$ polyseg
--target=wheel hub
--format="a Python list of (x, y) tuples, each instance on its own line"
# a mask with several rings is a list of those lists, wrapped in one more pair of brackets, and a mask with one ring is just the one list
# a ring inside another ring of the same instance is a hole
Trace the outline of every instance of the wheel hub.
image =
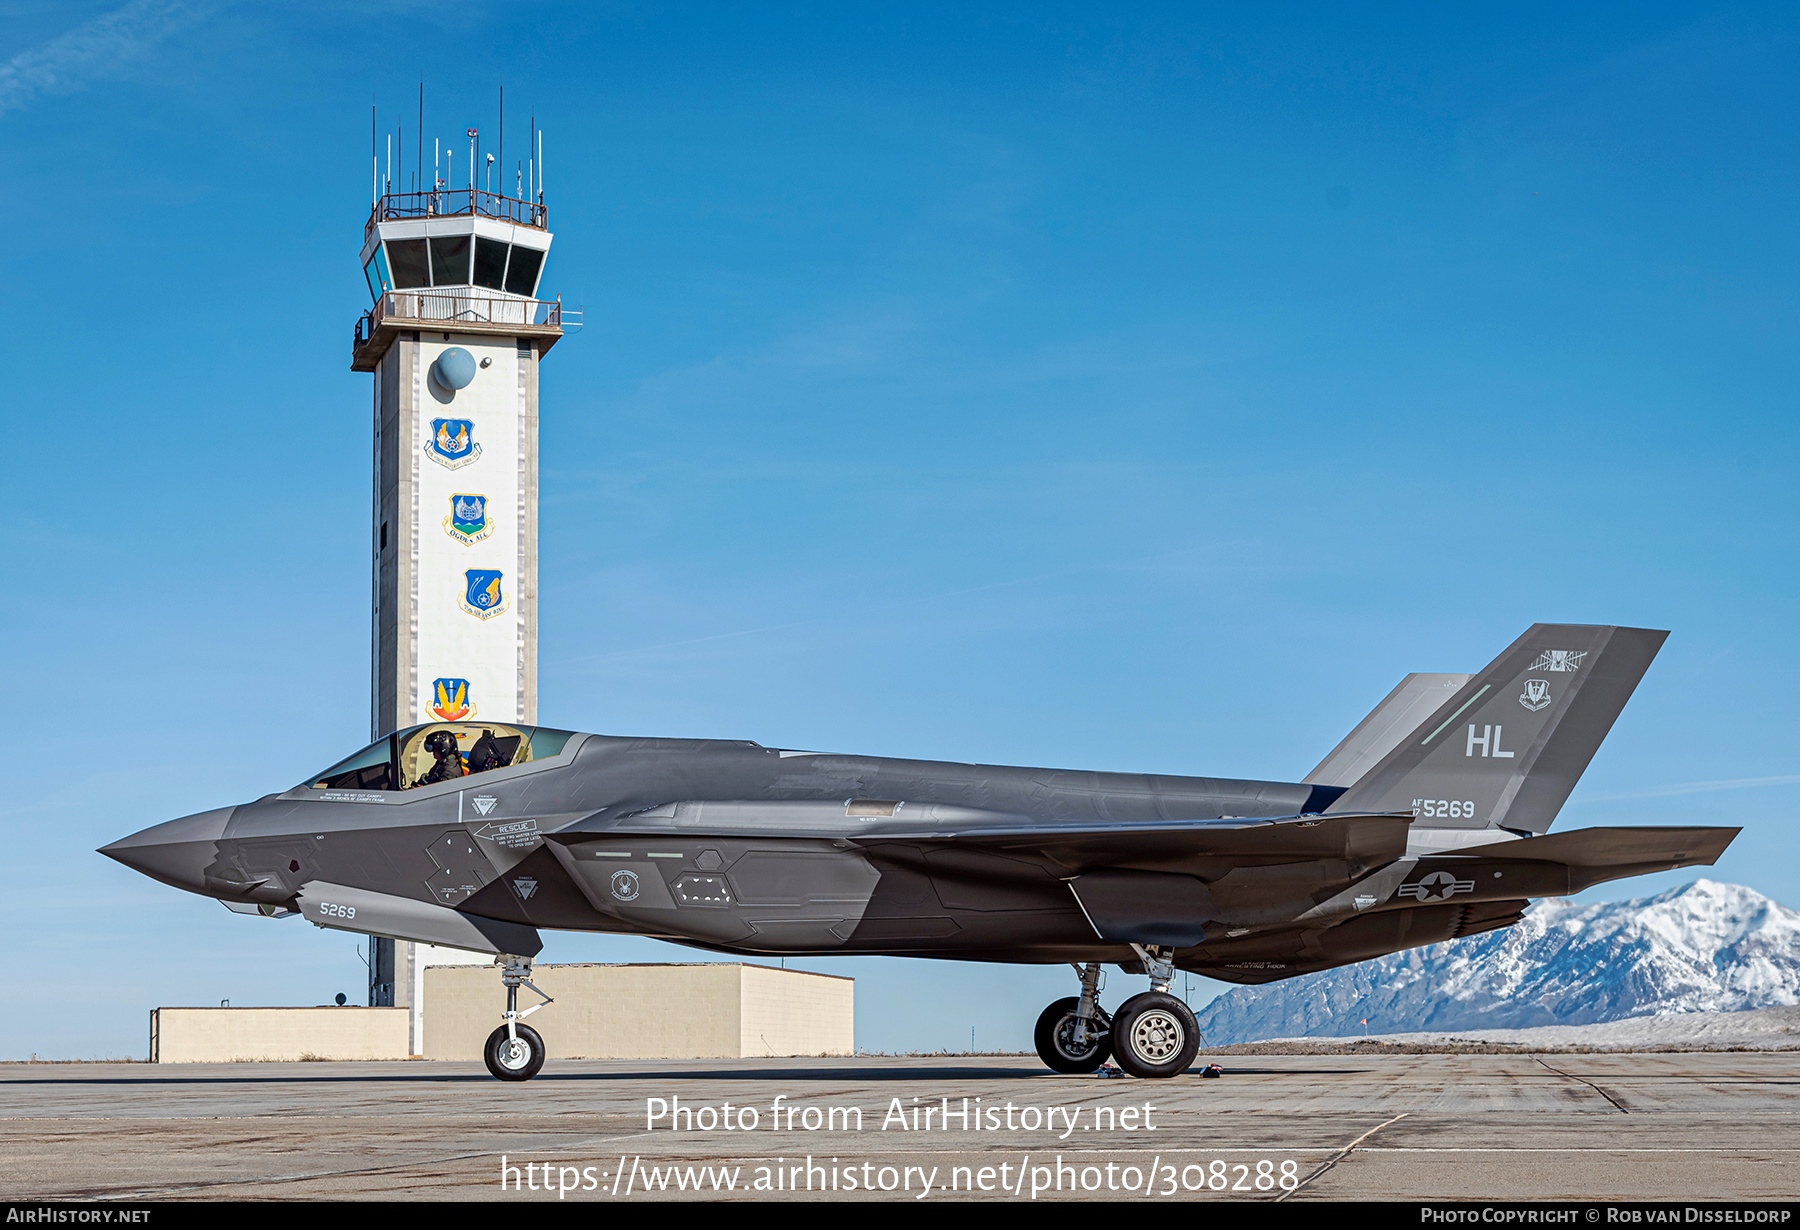
[(1090, 1032), (1084, 1043), (1078, 1044), (1076, 1040), (1076, 1030), (1079, 1020), (1075, 1014), (1070, 1014), (1059, 1023), (1055, 1036), (1057, 1048), (1070, 1058), (1078, 1060), (1086, 1057), (1094, 1052), (1101, 1043), (1101, 1035)]
[(1150, 1064), (1159, 1064), (1168, 1060), (1180, 1051), (1184, 1041), (1184, 1032), (1179, 1021), (1169, 1011), (1153, 1010), (1143, 1014), (1133, 1023), (1130, 1038), (1132, 1049), (1135, 1055)]

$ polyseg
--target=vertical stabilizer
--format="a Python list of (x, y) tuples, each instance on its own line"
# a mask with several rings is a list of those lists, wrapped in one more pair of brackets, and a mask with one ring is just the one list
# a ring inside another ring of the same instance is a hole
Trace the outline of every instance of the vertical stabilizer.
[(1466, 674), (1410, 673), (1302, 781), (1309, 784), (1340, 787), (1350, 787), (1392, 751), (1473, 677)]
[(1470, 679), (1341, 796), (1328, 811), (1414, 811), (1420, 822), (1436, 827), (1480, 828), (1498, 827), (1543, 834), (1549, 827), (1668, 634), (1664, 631), (1598, 626), (1538, 624), (1534, 626), (1478, 675)]

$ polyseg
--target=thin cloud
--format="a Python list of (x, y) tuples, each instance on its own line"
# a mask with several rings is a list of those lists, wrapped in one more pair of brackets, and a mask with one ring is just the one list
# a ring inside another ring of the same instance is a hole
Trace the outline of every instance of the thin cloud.
[(101, 77), (123, 63), (142, 56), (172, 33), (205, 17), (219, 5), (191, 0), (132, 0), (124, 6), (88, 21), (36, 48), (19, 53), (0, 66), (0, 115), (25, 107), (39, 95), (70, 93)]
[(1652, 798), (1749, 788), (1800, 784), (1800, 774), (1717, 780), (1671, 784), (1639, 791), (1590, 796), (1580, 801), (1591, 802)]

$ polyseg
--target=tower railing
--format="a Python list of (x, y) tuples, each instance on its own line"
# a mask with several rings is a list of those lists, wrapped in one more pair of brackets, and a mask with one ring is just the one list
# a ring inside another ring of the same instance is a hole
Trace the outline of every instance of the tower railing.
[(444, 188), (421, 192), (385, 194), (377, 199), (365, 228), (365, 240), (380, 221), (449, 216), (471, 216), (490, 217), (538, 229), (547, 229), (547, 207), (540, 201), (531, 201), (473, 188)]
[(369, 312), (364, 313), (356, 323), (353, 346), (359, 349), (374, 336), (384, 323), (395, 324), (402, 321), (427, 325), (458, 324), (480, 326), (521, 326), (560, 329), (563, 323), (563, 311), (560, 299), (549, 301), (502, 296), (488, 297), (475, 288), (467, 293), (440, 290), (392, 291), (384, 293)]

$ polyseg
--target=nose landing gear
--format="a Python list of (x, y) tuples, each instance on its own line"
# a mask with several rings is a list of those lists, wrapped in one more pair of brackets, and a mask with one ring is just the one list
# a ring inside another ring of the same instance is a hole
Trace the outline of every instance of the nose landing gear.
[(1199, 1040), (1198, 1022), (1186, 1004), (1168, 991), (1174, 972), (1171, 949), (1133, 945), (1145, 972), (1150, 977), (1152, 990), (1129, 998), (1110, 1020), (1097, 1004), (1101, 968), (1097, 962), (1075, 967), (1082, 978), (1082, 996), (1056, 1001), (1041, 1014), (1034, 1034), (1039, 1057), (1054, 1071), (1075, 1074), (1095, 1071), (1111, 1056), (1131, 1076), (1154, 1079), (1175, 1077), (1185, 1071), (1197, 1055)]
[[(547, 1052), (543, 1040), (535, 1030), (522, 1024), (523, 1019), (554, 1001), (531, 982), (532, 962), (526, 957), (506, 956), (502, 958), (502, 982), (506, 988), (507, 1006), (503, 1016), (505, 1023), (490, 1034), (484, 1047), (484, 1060), (489, 1071), (496, 1078), (507, 1081), (525, 1081), (536, 1075), (543, 1065)], [(518, 989), (523, 984), (543, 999), (541, 1003), (521, 1011), (517, 1007)]]

